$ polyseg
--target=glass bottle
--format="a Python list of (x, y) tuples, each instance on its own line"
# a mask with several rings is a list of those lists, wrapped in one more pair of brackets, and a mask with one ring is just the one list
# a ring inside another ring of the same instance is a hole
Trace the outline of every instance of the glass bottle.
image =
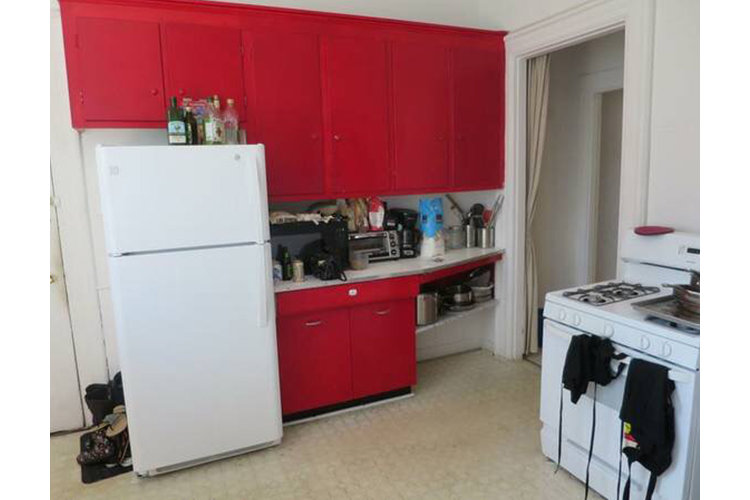
[(220, 100), (218, 95), (213, 95), (213, 111), (214, 115), (213, 120), (215, 124), (214, 126), (215, 130), (214, 144), (225, 144), (225, 129), (223, 117), (220, 106)]
[(227, 101), (227, 107), (224, 113), (224, 131), (226, 144), (239, 144), (238, 114), (234, 106), (234, 99), (228, 98)]
[(199, 144), (198, 135), (198, 126), (197, 121), (190, 106), (185, 107), (185, 116), (184, 121), (186, 130), (187, 144), (195, 145)]
[(187, 144), (187, 137), (181, 109), (177, 105), (177, 97), (171, 97), (170, 106), (167, 111), (168, 144), (173, 145), (183, 145)]
[(206, 107), (204, 111), (204, 144), (216, 144), (216, 118), (214, 110), (213, 99), (209, 96), (206, 100)]

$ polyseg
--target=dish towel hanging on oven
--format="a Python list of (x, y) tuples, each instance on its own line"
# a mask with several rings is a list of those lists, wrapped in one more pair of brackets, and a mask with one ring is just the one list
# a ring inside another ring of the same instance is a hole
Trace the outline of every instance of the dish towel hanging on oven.
[[(645, 499), (651, 500), (656, 485), (657, 477), (671, 465), (671, 453), (675, 439), (674, 408), (670, 397), (675, 387), (673, 381), (668, 378), (669, 368), (640, 359), (632, 359), (627, 376), (620, 414), (621, 423), (620, 440), (620, 448), (628, 460), (628, 476), (623, 493), (622, 500), (629, 500), (631, 477), (631, 469), (633, 462), (638, 462), (651, 472)], [(622, 459), (621, 454), (618, 472), (618, 483), (617, 490), (619, 496)]]
[(610, 365), (613, 360), (618, 360), (624, 358), (625, 354), (616, 354), (613, 346), (610, 340), (591, 335), (582, 334), (573, 336), (569, 345), (563, 370), (561, 387), (558, 429), (558, 457), (555, 473), (559, 469), (561, 461), (563, 412), (563, 389), (569, 389), (572, 404), (577, 404), (580, 396), (586, 392), (590, 381), (594, 383), (592, 411), (592, 420), (591, 435), (586, 472), (585, 491), (585, 499), (588, 499), (589, 483), (589, 473), (593, 450), (596, 422), (596, 391), (597, 385), (605, 386), (620, 375), (625, 366), (622, 362), (614, 373)]

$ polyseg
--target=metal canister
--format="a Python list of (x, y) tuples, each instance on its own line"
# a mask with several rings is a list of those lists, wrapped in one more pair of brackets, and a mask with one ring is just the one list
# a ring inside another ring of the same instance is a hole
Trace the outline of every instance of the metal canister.
[(439, 300), (437, 292), (428, 292), (419, 294), (416, 299), (417, 325), (421, 326), (431, 324), (437, 321), (438, 317), (438, 302)]
[(295, 282), (303, 282), (305, 279), (304, 265), (303, 261), (298, 259), (294, 259), (292, 263), (292, 269), (293, 273), (292, 280)]
[(468, 224), (470, 225), (465, 225), (465, 248), (472, 248), (476, 247), (477, 230), (475, 226)]
[(481, 248), (490, 248), (494, 247), (494, 242), (495, 232), (494, 227), (478, 228), (477, 245)]

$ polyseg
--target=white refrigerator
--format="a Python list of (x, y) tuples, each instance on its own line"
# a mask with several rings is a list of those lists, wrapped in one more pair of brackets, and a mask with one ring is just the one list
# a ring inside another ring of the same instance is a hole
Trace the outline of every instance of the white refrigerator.
[(177, 146), (97, 147), (97, 162), (119, 354), (135, 473), (141, 476), (153, 475), (278, 444), (282, 436), (275, 321), (264, 155), (263, 145)]

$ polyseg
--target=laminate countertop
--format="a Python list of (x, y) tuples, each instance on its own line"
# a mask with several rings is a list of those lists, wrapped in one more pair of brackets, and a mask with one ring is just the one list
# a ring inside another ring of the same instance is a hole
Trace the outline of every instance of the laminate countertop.
[(299, 283), (291, 281), (276, 281), (274, 285), (274, 293), (281, 293), (353, 283), (429, 273), (443, 269), (469, 263), (492, 256), (502, 256), (505, 249), (495, 248), (463, 248), (465, 249), (448, 250), (444, 256), (438, 259), (423, 259), (419, 257), (415, 258), (370, 263), (365, 270), (346, 270), (347, 282), (339, 280), (330, 280), (324, 281), (309, 275), (305, 276), (305, 281)]

